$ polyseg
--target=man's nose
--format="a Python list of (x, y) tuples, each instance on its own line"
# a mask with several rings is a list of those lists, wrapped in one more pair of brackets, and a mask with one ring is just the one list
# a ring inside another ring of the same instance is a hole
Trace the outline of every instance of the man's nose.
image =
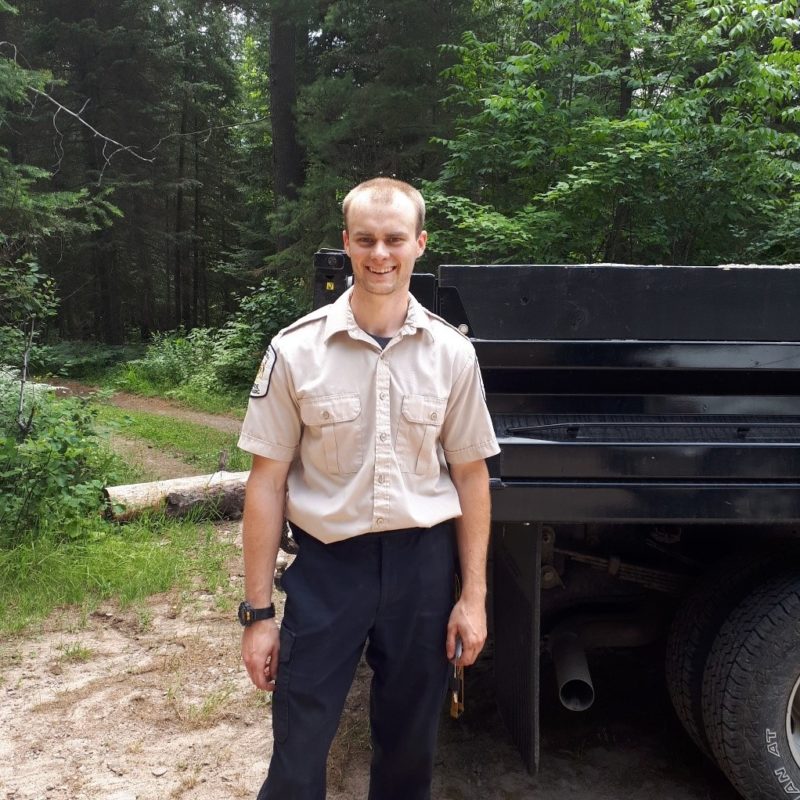
[(381, 240), (377, 240), (374, 245), (372, 251), (373, 257), (380, 258), (384, 258), (389, 255), (389, 251), (385, 243)]

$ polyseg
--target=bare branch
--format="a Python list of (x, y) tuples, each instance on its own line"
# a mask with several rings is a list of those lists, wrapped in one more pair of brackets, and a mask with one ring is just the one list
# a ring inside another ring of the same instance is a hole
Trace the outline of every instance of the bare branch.
[(260, 119), (258, 120), (253, 120), (209, 127), (193, 131), (189, 131), (184, 133), (174, 132), (160, 138), (153, 147), (146, 152), (153, 152), (159, 148), (162, 143), (170, 139), (185, 136), (194, 136), (200, 134), (208, 134), (202, 142), (206, 143), (214, 131), (221, 130), (225, 130), (254, 125), (264, 124), (268, 121)]
[[(75, 119), (92, 132), (94, 136), (103, 140), (103, 157), (105, 162), (98, 180), (98, 184), (102, 179), (104, 171), (110, 164), (114, 156), (121, 152), (126, 152), (141, 161), (148, 163), (155, 163), (155, 157), (146, 157), (137, 152), (135, 147), (123, 144), (100, 132), (85, 120), (81, 115), (88, 105), (88, 98), (79, 112), (73, 111), (59, 102), (48, 93), (34, 87), (28, 87), (31, 92), (43, 97), (56, 106), (57, 110), (53, 117), (55, 130), (61, 135), (55, 123), (56, 116), (62, 111)], [(116, 149), (109, 153), (106, 148), (112, 144)]]
[(31, 319), (31, 327), (23, 357), (23, 363), (20, 378), (20, 389), (17, 420), (17, 424), (21, 434), (25, 437), (30, 431), (30, 425), (32, 421), (32, 413), (26, 424), (24, 417), (24, 397), (28, 371), (30, 353), (32, 348), (35, 331), (35, 324), (36, 320), (33, 316)]
[[(35, 96), (29, 100), (31, 115), (36, 109), (36, 97), (47, 99), (56, 109), (51, 120), (55, 131), (54, 147), (57, 157), (57, 161), (53, 168), (56, 174), (60, 169), (65, 153), (63, 144), (65, 136), (58, 125), (58, 115), (63, 112), (91, 131), (95, 137), (103, 140), (102, 157), (104, 162), (98, 178), (98, 184), (101, 183), (105, 170), (110, 166), (112, 160), (117, 154), (124, 152), (143, 162), (153, 164), (156, 160), (155, 156), (143, 155), (138, 147), (123, 144), (102, 133), (85, 120), (82, 116), (90, 102), (90, 98), (86, 99), (83, 105), (78, 111), (74, 111), (61, 103), (48, 93), (34, 86), (28, 86), (28, 91)], [(205, 134), (204, 145), (215, 131), (264, 124), (267, 120), (249, 120), (249, 121), (212, 126), (184, 133), (174, 132), (162, 137), (146, 152), (153, 155), (165, 141), (182, 136), (194, 136)], [(13, 61), (16, 65), (20, 56), (17, 46), (7, 41), (0, 41), (0, 51), (10, 48), (13, 53)]]

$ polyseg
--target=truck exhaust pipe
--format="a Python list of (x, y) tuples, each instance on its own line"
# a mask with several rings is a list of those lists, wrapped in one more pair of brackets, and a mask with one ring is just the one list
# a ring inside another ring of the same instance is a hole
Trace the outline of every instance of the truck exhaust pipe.
[(554, 662), (560, 702), (566, 708), (573, 711), (585, 711), (594, 703), (595, 693), (584, 648), (577, 633), (567, 630), (560, 630), (549, 637), (549, 649)]
[(599, 615), (579, 615), (563, 620), (550, 631), (546, 638), (546, 644), (554, 663), (560, 701), (565, 708), (575, 711), (584, 711), (591, 707), (595, 698), (595, 692), (586, 656), (586, 650), (601, 648), (628, 648), (646, 646), (656, 641), (660, 630), (660, 612), (647, 606), (633, 612)]

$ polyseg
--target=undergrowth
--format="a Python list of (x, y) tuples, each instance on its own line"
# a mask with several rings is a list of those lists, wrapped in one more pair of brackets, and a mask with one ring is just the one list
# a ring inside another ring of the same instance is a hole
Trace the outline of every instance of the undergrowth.
[[(18, 414), (19, 382), (8, 372), (0, 373), (0, 635), (20, 631), (62, 606), (77, 604), (88, 607), (113, 597), (125, 606), (176, 586), (196, 587), (199, 581), (209, 592), (228, 582), (224, 563), (231, 553), (230, 545), (220, 544), (210, 524), (199, 525), (196, 520), (174, 521), (154, 514), (122, 526), (104, 519), (104, 486), (136, 480), (139, 473), (118, 461), (95, 431), (101, 411), (108, 409), (74, 399), (57, 399), (47, 392), (29, 390), (24, 393), (22, 414)], [(201, 465), (216, 459), (223, 444), (233, 449), (236, 437), (146, 414), (151, 437), (166, 430), (160, 442), (179, 442), (183, 453), (190, 449)]]
[(25, 541), (48, 537), (58, 540), (83, 541), (90, 535), (84, 523), (87, 517), (100, 514), (106, 502), (102, 491), (105, 485), (125, 481), (131, 474), (98, 438), (95, 432), (95, 411), (88, 403), (75, 399), (56, 399), (51, 393), (26, 387), (20, 408), (20, 383), (7, 371), (0, 374), (0, 547), (12, 547)]
[(70, 341), (66, 340), (51, 344), (37, 345), (32, 349), (30, 369), (37, 375), (46, 375), (72, 379), (94, 384), (104, 382), (110, 373), (124, 363), (142, 356), (146, 349), (144, 344), (110, 345), (89, 341)]
[(142, 357), (126, 362), (108, 380), (116, 388), (140, 394), (164, 396), (205, 411), (222, 412), (244, 408), (251, 385), (266, 347), (273, 335), (305, 312), (304, 288), (300, 284), (288, 286), (272, 278), (266, 278), (258, 289), (242, 300), (238, 311), (220, 328), (197, 328), (187, 332), (181, 330), (156, 334)]

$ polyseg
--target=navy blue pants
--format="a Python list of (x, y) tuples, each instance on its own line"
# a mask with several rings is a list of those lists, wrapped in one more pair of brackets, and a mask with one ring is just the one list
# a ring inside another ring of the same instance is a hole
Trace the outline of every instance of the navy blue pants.
[(328, 754), (358, 664), (366, 643), (366, 659), (373, 671), (370, 702), (372, 749), (369, 800), (429, 800), (437, 733), (449, 672), (445, 649), (447, 623), (453, 604), (455, 548), (451, 521), (428, 529), (415, 529), (369, 534), (327, 546), (294, 527), (300, 551), (281, 579), (287, 596), (281, 631), (280, 663), (273, 701), (274, 748), (268, 775), (257, 800), (324, 800), (326, 793), (326, 766)]

